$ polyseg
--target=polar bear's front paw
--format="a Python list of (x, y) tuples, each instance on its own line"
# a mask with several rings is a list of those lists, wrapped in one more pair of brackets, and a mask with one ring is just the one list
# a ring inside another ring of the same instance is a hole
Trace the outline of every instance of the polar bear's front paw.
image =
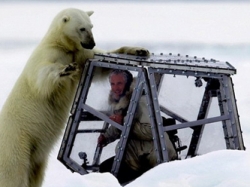
[(143, 56), (150, 56), (150, 52), (146, 49), (141, 47), (123, 47), (119, 48), (120, 49), (114, 51), (114, 53), (126, 54), (130, 55)]
[(149, 56), (150, 55), (149, 51), (143, 48), (139, 49), (136, 50), (136, 55), (139, 56)]
[(65, 67), (62, 72), (59, 73), (59, 75), (60, 77), (67, 76), (71, 75), (77, 72), (79, 71), (77, 70), (79, 70), (76, 62), (74, 62), (70, 64)]

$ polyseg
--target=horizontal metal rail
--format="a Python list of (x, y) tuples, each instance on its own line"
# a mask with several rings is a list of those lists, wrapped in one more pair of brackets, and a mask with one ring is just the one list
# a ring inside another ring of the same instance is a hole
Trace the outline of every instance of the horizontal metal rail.
[(197, 126), (207, 124), (221, 121), (230, 119), (229, 115), (224, 115), (216, 117), (215, 117), (204, 119), (199, 120), (191, 122), (182, 123), (180, 124), (176, 124), (171, 126), (163, 127), (164, 131), (168, 131), (173, 130), (180, 129), (184, 128)]

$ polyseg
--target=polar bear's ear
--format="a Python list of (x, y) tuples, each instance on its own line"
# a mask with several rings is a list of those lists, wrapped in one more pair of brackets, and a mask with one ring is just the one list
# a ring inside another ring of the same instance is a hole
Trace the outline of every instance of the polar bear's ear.
[(93, 11), (87, 11), (86, 14), (87, 12), (88, 16), (90, 16), (95, 12)]
[(63, 16), (62, 21), (65, 23), (69, 21), (70, 19), (70, 17), (68, 16)]

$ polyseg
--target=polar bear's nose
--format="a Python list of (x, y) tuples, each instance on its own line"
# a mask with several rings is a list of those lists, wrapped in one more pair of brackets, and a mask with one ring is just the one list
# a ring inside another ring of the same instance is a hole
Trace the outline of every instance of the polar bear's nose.
[(95, 44), (94, 40), (90, 41), (92, 42), (86, 43), (81, 42), (81, 46), (86, 49), (93, 49), (95, 45)]

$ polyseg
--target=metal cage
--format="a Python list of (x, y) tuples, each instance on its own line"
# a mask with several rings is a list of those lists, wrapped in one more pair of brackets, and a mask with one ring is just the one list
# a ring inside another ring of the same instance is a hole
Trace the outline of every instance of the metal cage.
[[(221, 122), (224, 134), (225, 143), (227, 149), (245, 150), (234, 91), (231, 75), (236, 74), (236, 69), (227, 62), (222, 62), (212, 59), (201, 58), (169, 54), (164, 56), (163, 54), (157, 55), (152, 54), (149, 58), (128, 55), (108, 54), (97, 54), (94, 59), (90, 59), (86, 65), (81, 78), (72, 107), (67, 125), (63, 138), (58, 156), (58, 159), (68, 168), (74, 172), (77, 172), (83, 175), (93, 171), (98, 171), (98, 167), (102, 148), (96, 146), (92, 164), (88, 163), (85, 152), (78, 153), (83, 162), (83, 164), (79, 164), (69, 156), (73, 147), (76, 135), (80, 133), (100, 133), (105, 131), (108, 127), (108, 125), (112, 125), (121, 130), (121, 136), (118, 145), (118, 150), (114, 160), (111, 172), (116, 176), (119, 171), (121, 161), (126, 150), (127, 141), (131, 130), (132, 122), (137, 105), (142, 94), (146, 95), (147, 100), (153, 138), (158, 164), (170, 161), (169, 160), (164, 139), (165, 132), (178, 129), (189, 128), (193, 131), (187, 153), (185, 158), (197, 156), (197, 151), (203, 132), (204, 126), (216, 122)], [(136, 72), (137, 79), (125, 120), (123, 125), (118, 124), (111, 120), (103, 113), (86, 104), (86, 100), (91, 82), (95, 72), (95, 68), (120, 69)], [(199, 110), (196, 120), (191, 121), (187, 120), (182, 116), (170, 110), (159, 103), (158, 96), (162, 83), (162, 79), (164, 75), (196, 77), (195, 86), (200, 87), (203, 79), (206, 84)], [(99, 129), (90, 129), (78, 130), (79, 123), (83, 121), (103, 121), (103, 126)], [(209, 111), (212, 98), (217, 98), (220, 115), (213, 117), (206, 117)], [(178, 124), (163, 127), (162, 112), (179, 122)]]

